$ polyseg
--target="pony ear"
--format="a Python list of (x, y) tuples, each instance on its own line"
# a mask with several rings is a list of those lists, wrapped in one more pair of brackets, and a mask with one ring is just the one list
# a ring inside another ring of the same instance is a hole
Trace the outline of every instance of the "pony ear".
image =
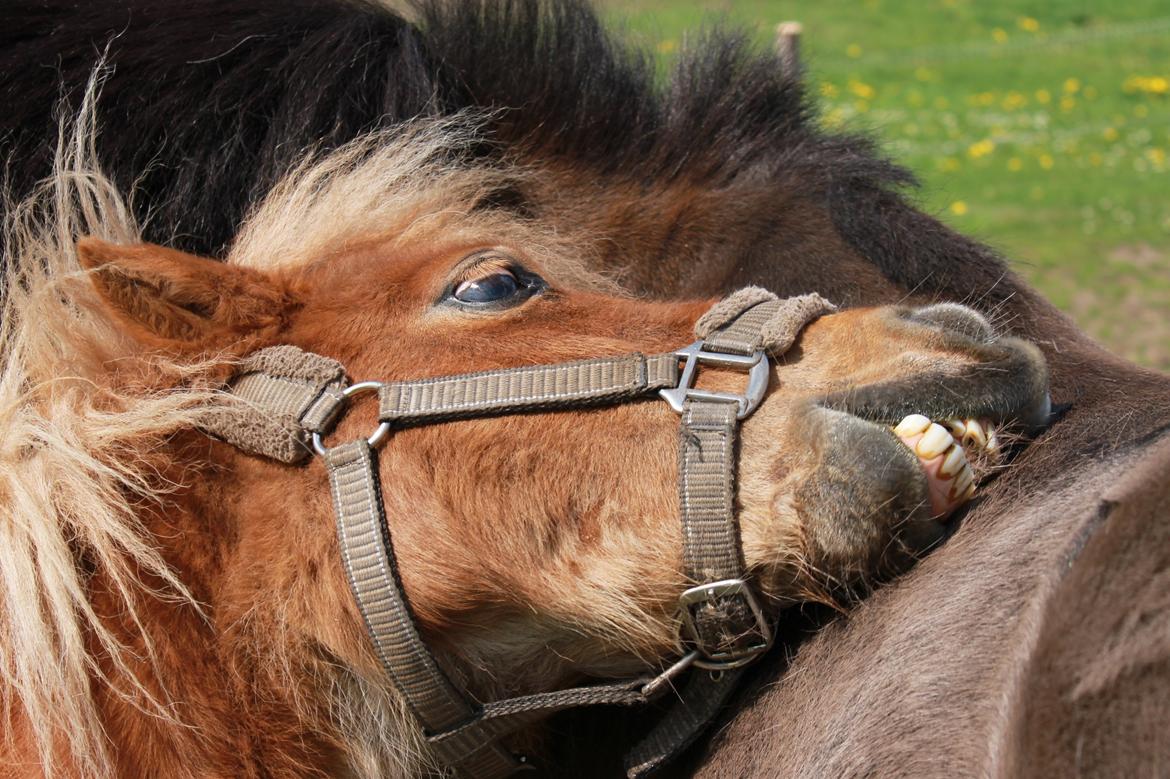
[(134, 339), (147, 346), (183, 352), (224, 348), (237, 342), (280, 329), (295, 306), (292, 294), (266, 274), (152, 244), (117, 245), (87, 236), (77, 243), (78, 258), (84, 268), (93, 271), (92, 280), (106, 308)]

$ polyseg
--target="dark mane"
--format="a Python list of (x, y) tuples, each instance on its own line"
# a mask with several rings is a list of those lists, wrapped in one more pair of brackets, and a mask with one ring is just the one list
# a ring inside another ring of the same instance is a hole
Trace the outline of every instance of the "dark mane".
[(418, 116), (448, 115), (468, 109), (494, 111), (483, 153), (560, 160), (584, 177), (621, 179), (643, 188), (662, 188), (679, 181), (720, 189), (771, 187), (778, 203), (789, 193), (827, 210), (842, 238), (897, 282), (946, 287), (949, 267), (977, 267), (998, 276), (998, 262), (990, 251), (957, 235), (905, 203), (897, 190), (913, 181), (909, 173), (879, 156), (867, 138), (823, 132), (799, 80), (784, 76), (772, 55), (758, 51), (739, 32), (713, 31), (683, 54), (667, 85), (657, 82), (649, 56), (610, 35), (589, 8), (575, 1), (418, 2), (410, 9), (413, 22), (375, 5), (324, 0), (166, 3), (152, 0), (104, 3), (22, 2), (10, 6), (0, 41), (0, 68), (22, 77), (6, 81), (2, 95), (10, 111), (0, 149), (18, 194), (46, 171), (55, 118), (50, 112), (62, 84), (70, 106), (108, 44), (109, 71), (99, 111), (103, 134), (100, 155), (120, 186), (136, 188), (142, 216), (150, 215), (147, 238), (205, 254), (221, 254), (243, 215), (307, 150), (327, 150), (372, 129), (389, 127)]
[(143, 217), (151, 211), (149, 236), (207, 254), (220, 253), (245, 212), (297, 158), (311, 148), (333, 147), (371, 128), (434, 110), (435, 86), (418, 32), (394, 15), (328, 2), (262, 2), (229, 4), (206, 0), (187, 2), (72, 3), (51, 1), (19, 4), (0, 35), (4, 68), (23, 77), (5, 82), (5, 104), (13, 107), (4, 148), (18, 189), (46, 173), (49, 152), (43, 140), (55, 135), (55, 119), (49, 113), (60, 88), (64, 87), (66, 112), (74, 110), (83, 85), (105, 50), (108, 72), (98, 113), (103, 130), (100, 157), (123, 190), (136, 189)]

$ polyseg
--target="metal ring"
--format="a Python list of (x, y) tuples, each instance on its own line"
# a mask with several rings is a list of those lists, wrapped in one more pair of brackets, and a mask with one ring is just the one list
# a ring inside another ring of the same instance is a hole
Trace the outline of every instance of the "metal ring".
[[(380, 381), (366, 381), (351, 385), (343, 390), (341, 396), (344, 401), (348, 401), (352, 397), (367, 392), (378, 392), (384, 384)], [(390, 422), (381, 422), (373, 434), (368, 437), (367, 442), (371, 448), (376, 448), (385, 440), (390, 431)], [(328, 450), (324, 445), (320, 432), (312, 432), (312, 445), (317, 454), (325, 456)]]

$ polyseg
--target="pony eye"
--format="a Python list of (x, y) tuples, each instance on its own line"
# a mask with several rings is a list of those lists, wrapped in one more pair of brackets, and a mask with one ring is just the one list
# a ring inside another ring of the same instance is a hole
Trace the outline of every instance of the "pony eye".
[(458, 285), (453, 294), (454, 298), (463, 303), (479, 304), (486, 303), (498, 303), (514, 297), (521, 288), (521, 283), (511, 271), (505, 270), (498, 270), (488, 275), (464, 281)]
[(547, 284), (541, 277), (527, 270), (507, 254), (496, 251), (478, 252), (470, 257), (475, 263), (462, 274), (463, 278), (446, 291), (440, 303), (482, 313), (496, 311), (517, 306), (547, 289)]

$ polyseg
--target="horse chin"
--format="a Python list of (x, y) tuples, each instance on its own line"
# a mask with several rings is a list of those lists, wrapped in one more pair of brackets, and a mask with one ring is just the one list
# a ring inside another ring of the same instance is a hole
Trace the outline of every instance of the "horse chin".
[(931, 509), (931, 485), (917, 455), (900, 440), (890, 428), (843, 411), (818, 407), (806, 419), (816, 454), (815, 471), (796, 486), (790, 502), (801, 518), (808, 565), (824, 574), (832, 588), (851, 591), (881, 576), (898, 572), (941, 539), (947, 529)]

